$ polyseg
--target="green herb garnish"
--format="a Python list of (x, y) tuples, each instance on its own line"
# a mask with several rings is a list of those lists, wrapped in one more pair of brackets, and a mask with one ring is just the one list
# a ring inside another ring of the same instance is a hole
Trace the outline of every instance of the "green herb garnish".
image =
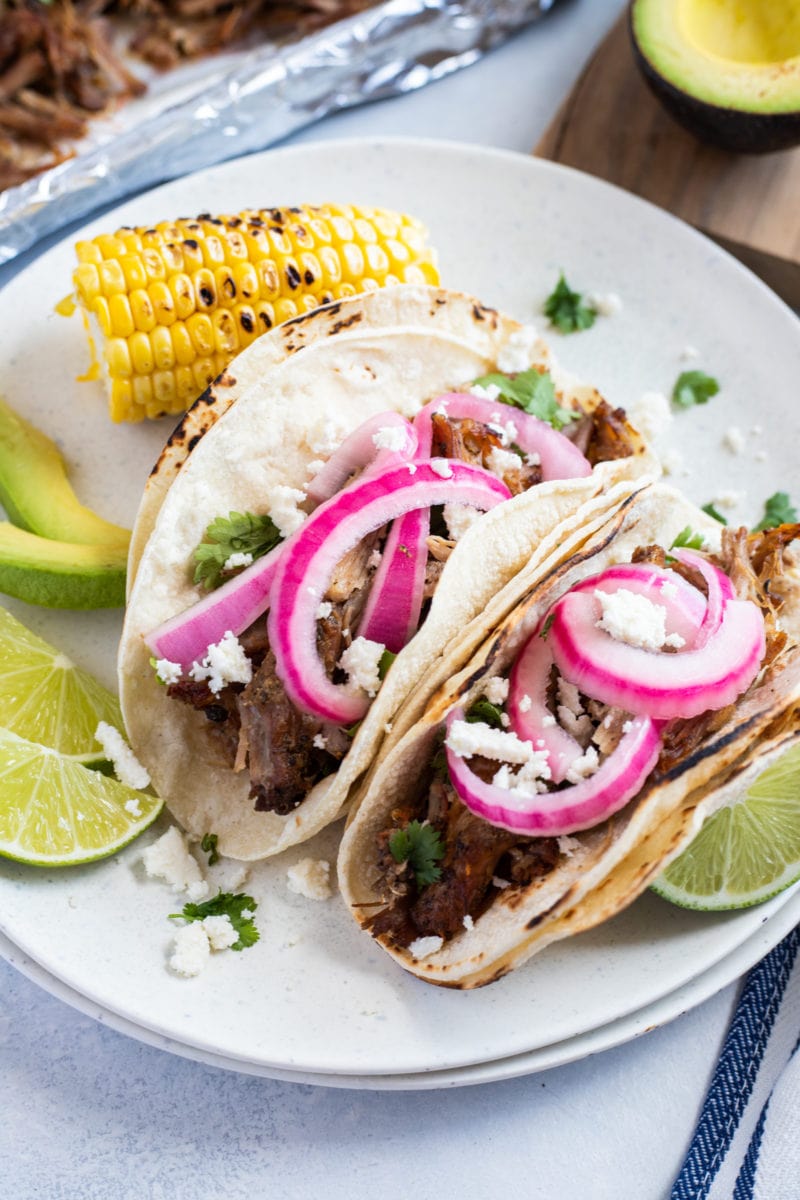
[(441, 868), (434, 864), (444, 856), (445, 851), (438, 832), (433, 826), (414, 820), (405, 828), (395, 830), (390, 837), (388, 844), (392, 856), (397, 863), (407, 862), (413, 872), (418, 887), (427, 886), (437, 881), (441, 876)]
[(675, 538), (670, 546), (670, 550), (677, 548), (702, 549), (704, 542), (703, 535), (694, 531), (687, 524), (679, 533)]
[(682, 373), (678, 378), (674, 386), (672, 396), (673, 403), (680, 407), (687, 408), (707, 403), (710, 398), (718, 393), (720, 389), (718, 380), (700, 370), (691, 370)]
[(383, 681), (391, 666), (398, 655), (385, 648), (378, 662), (378, 671), (379, 679)]
[(214, 865), (220, 858), (217, 847), (218, 839), (218, 835), (210, 833), (206, 833), (201, 840), (201, 850), (208, 855), (208, 866)]
[(465, 720), (470, 723), (482, 722), (493, 728), (502, 729), (503, 725), (501, 708), (491, 703), (486, 697), (480, 697), (470, 706), (465, 715)]
[(574, 291), (570, 288), (562, 271), (555, 288), (545, 301), (544, 312), (552, 324), (565, 334), (590, 328), (594, 324), (597, 314), (597, 309), (584, 303), (582, 294)]
[(761, 521), (754, 528), (754, 533), (777, 527), (782, 524), (796, 522), (798, 518), (796, 509), (792, 504), (788, 493), (780, 491), (773, 494), (765, 503), (765, 514)]
[(227, 916), (238, 935), (238, 939), (230, 948), (235, 951), (240, 951), (255, 944), (259, 939), (259, 932), (254, 923), (253, 916), (258, 906), (252, 897), (243, 893), (233, 894), (220, 891), (216, 897), (201, 903), (186, 903), (181, 913), (169, 914), (174, 919), (181, 918), (187, 922), (201, 921), (212, 916)]
[(547, 617), (539, 634), (541, 638), (546, 640), (548, 636), (555, 618), (555, 613), (551, 612)]
[(194, 552), (195, 563), (194, 582), (211, 589), (218, 587), (231, 572), (224, 571), (225, 564), (232, 555), (237, 553), (250, 554), (254, 560), (262, 556), (283, 540), (279, 530), (269, 516), (244, 513), (230, 512), (227, 518), (218, 517), (207, 526), (203, 540)]
[(477, 379), (475, 383), (483, 387), (494, 386), (498, 388), (500, 393), (499, 399), (503, 402), (517, 407), (548, 423), (554, 428), (559, 430), (581, 416), (579, 412), (560, 406), (556, 399), (555, 386), (549, 371), (532, 368), (517, 374), (512, 378), (501, 373), (492, 373)]
[(724, 515), (720, 513), (713, 503), (709, 503), (702, 506), (702, 510), (715, 520), (724, 525), (728, 524), (727, 519)]

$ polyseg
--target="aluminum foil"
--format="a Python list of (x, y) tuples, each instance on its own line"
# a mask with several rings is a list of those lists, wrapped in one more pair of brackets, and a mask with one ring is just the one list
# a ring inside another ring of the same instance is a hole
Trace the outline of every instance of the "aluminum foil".
[(0, 263), (5, 262), (56, 229), (126, 195), (227, 159), (263, 148), (330, 113), (419, 88), (479, 59), (486, 51), (552, 7), (556, 0), (391, 0), (286, 46), (268, 45), (240, 56), (233, 67), (206, 78), (201, 89), (127, 128), (117, 136), (0, 195)]

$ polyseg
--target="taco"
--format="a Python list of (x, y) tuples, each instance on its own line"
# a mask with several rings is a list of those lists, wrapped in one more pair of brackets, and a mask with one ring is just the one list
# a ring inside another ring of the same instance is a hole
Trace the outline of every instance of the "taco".
[[(615, 485), (654, 468), (653, 456), (627, 421), (592, 389), (560, 382), (546, 347), (530, 330), (463, 295), (430, 288), (405, 286), (354, 298), (285, 323), (256, 341), (190, 411), (161, 457), (143, 499), (132, 560), (133, 580), (119, 656), (121, 699), (130, 742), (173, 814), (194, 838), (216, 833), (220, 853), (244, 859), (262, 858), (309, 837), (339, 814), (353, 786), (369, 766), (397, 711), (456, 640), (473, 649), (485, 635), (487, 605), (501, 620), (517, 596), (503, 591), (512, 577), (550, 553), (549, 531), (589, 503), (612, 504)], [(552, 420), (503, 402), (502, 389)], [(409, 712), (420, 713), (427, 695), (423, 688)], [(523, 517), (513, 514), (527, 496)]]
[(450, 662), (451, 678), (432, 699), (422, 718), (398, 739), (390, 738), (354, 807), (340, 846), (340, 888), (355, 918), (403, 968), (432, 983), (465, 989), (491, 983), (550, 943), (599, 924), (632, 902), (697, 833), (705, 819), (734, 798), (800, 735), (800, 525), (752, 533), (723, 528), (670, 488), (657, 484), (634, 490), (613, 511), (595, 511), (579, 546), (577, 532), (539, 567), (538, 577), (469, 661), (455, 653)]

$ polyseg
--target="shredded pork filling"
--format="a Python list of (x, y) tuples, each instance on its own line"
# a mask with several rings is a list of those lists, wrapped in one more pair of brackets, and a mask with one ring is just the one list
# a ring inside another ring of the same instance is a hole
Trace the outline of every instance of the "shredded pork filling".
[[(388, 826), (378, 835), (374, 886), (383, 904), (366, 922), (371, 933), (396, 947), (407, 948), (416, 938), (435, 935), (448, 940), (463, 930), (466, 918), (477, 918), (498, 893), (497, 879), (522, 888), (556, 868), (560, 857), (558, 838), (524, 838), (492, 825), (465, 809), (441, 765), (417, 803), (392, 811)], [(786, 597), (799, 586), (793, 557), (789, 562), (787, 547), (800, 536), (800, 524), (749, 534), (746, 529), (723, 529), (721, 552), (710, 557), (731, 578), (738, 598), (754, 601), (764, 613), (767, 645), (763, 669), (775, 669), (789, 640), (780, 626), (780, 610)], [(599, 763), (609, 756), (619, 743), (628, 714), (575, 693), (570, 706), (558, 703), (568, 695), (560, 688), (561, 677), (553, 667), (546, 697), (552, 714), (585, 748), (591, 744), (597, 749)], [(685, 760), (732, 716), (735, 705), (687, 719), (674, 719), (662, 728), (662, 750), (652, 776), (654, 782)], [(439, 833), (444, 850), (439, 880), (419, 888), (408, 862), (396, 863), (388, 846), (395, 831), (404, 829), (414, 820), (430, 823)], [(665, 567), (668, 554), (658, 545), (637, 547), (632, 560)], [(672, 559), (668, 565), (705, 593), (705, 583), (699, 573)], [(473, 757), (468, 763), (474, 772), (490, 782), (499, 764)]]
[[(253, 678), (247, 685), (229, 684), (217, 695), (212, 694), (207, 683), (184, 678), (167, 688), (170, 697), (188, 704), (207, 716), (209, 734), (223, 759), (234, 771), (248, 771), (255, 810), (289, 814), (304, 800), (312, 787), (334, 771), (352, 743), (347, 733), (295, 708), (275, 671), (275, 659), (268, 645), (265, 617), (260, 619), (239, 639), (253, 667)], [(337, 664), (358, 630), (376, 566), (376, 552), (387, 538), (388, 526), (369, 535), (340, 560), (324, 598), (331, 611), (317, 620), (317, 648), (329, 677), (338, 684), (346, 679)], [(434, 413), (432, 455), (462, 460), (491, 470), (491, 454), (502, 445), (502, 436), (491, 427), (470, 419), (452, 419)], [(433, 510), (423, 597), (426, 603), (431, 599), (454, 543), (437, 509)], [(587, 436), (620, 451), (619, 416), (605, 404), (587, 419)], [(521, 458), (519, 467), (510, 465), (501, 477), (514, 495), (542, 481), (541, 467), (524, 464)], [(629, 440), (624, 454), (633, 453)]]

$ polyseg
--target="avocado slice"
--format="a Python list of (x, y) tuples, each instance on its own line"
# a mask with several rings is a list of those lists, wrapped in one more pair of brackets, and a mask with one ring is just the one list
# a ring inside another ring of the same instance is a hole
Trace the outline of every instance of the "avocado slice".
[(7, 522), (0, 522), (0, 591), (32, 604), (53, 608), (86, 609), (116, 607), (124, 604), (127, 549), (123, 546), (96, 546), (51, 540), (18, 528)]
[(773, 151), (800, 143), (800, 0), (637, 0), (633, 0), (630, 12), (630, 26), (636, 59), (649, 85), (671, 114), (695, 136), (728, 150), (753, 153)]
[(0, 503), (13, 524), (43, 537), (73, 543), (108, 546), (121, 550), (126, 550), (130, 540), (130, 531), (106, 521), (79, 502), (68, 480), (63, 459), (55, 444), (43, 433), (27, 422), (0, 398)]

